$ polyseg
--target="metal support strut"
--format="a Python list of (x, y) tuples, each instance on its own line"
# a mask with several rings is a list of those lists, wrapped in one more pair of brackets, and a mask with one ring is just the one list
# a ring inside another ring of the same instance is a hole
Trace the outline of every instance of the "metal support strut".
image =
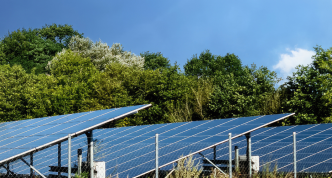
[(94, 174), (93, 163), (93, 131), (90, 131), (85, 133), (87, 137), (88, 145), (87, 157), (87, 161), (89, 166), (90, 174), (90, 178), (93, 178)]
[[(30, 165), (33, 166), (33, 153), (30, 153)], [(33, 178), (33, 170), (34, 169), (30, 168), (30, 178)]]
[(68, 178), (71, 178), (71, 136), (72, 135), (68, 134)]
[(156, 173), (155, 178), (159, 178), (159, 161), (158, 163), (159, 159), (158, 161), (159, 156), (158, 153), (159, 149), (158, 140), (159, 134), (156, 134), (155, 137), (155, 175)]
[(9, 163), (6, 163), (7, 166), (1, 165), (1, 166), (7, 170), (6, 177), (7, 178), (10, 176), (8, 175), (13, 175), (11, 176), (16, 177), (16, 174), (14, 172), (10, 171), (9, 167)]
[(12, 171), (10, 171), (9, 163), (5, 164), (8, 166), (6, 167), (2, 166), (7, 170), (6, 177), (7, 178), (8, 178), (10, 173), (12, 174)]
[(58, 145), (58, 169), (59, 167), (58, 174), (58, 178), (62, 177), (61, 176), (61, 169), (60, 171), (61, 165), (61, 141)]
[(78, 175), (80, 176), (82, 172), (82, 149), (78, 149), (78, 154), (77, 152), (78, 158)]
[(214, 146), (213, 149), (214, 157), (213, 157), (215, 161), (216, 159), (216, 146)]
[(222, 173), (226, 176), (228, 175), (225, 173), (217, 166), (210, 160), (207, 158), (201, 153), (198, 153), (211, 164)]
[(229, 178), (232, 178), (232, 135), (230, 132), (228, 136), (229, 136)]
[(20, 158), (23, 162), (36, 172), (42, 177), (45, 178), (47, 178), (35, 168), (24, 160), (23, 158)]
[(236, 146), (234, 147), (235, 153), (235, 159), (234, 157), (235, 163), (235, 170), (236, 172), (239, 171), (239, 151), (238, 146)]
[(248, 164), (248, 176), (251, 178), (252, 176), (252, 169), (251, 154), (251, 134), (249, 133), (245, 135), (247, 140), (247, 151), (246, 155)]
[(294, 169), (294, 178), (297, 178), (297, 166), (296, 161), (297, 163), (296, 154), (296, 132), (293, 132), (293, 155)]

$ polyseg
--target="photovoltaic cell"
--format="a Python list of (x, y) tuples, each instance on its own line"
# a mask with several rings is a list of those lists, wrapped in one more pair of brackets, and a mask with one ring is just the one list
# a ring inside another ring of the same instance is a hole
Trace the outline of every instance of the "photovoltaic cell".
[(37, 151), (68, 139), (68, 134), (72, 134), (73, 137), (96, 128), (106, 123), (135, 113), (140, 110), (152, 106), (150, 105), (138, 105), (140, 106), (135, 106), (102, 110), (57, 116), (10, 122), (0, 123), (0, 164), (1, 164), (16, 158), (27, 155), (31, 152)]

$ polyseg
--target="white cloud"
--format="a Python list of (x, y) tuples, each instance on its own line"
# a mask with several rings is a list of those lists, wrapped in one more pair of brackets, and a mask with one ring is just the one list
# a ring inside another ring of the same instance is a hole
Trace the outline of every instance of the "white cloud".
[(296, 71), (295, 67), (296, 67), (299, 65), (306, 65), (310, 64), (313, 60), (311, 57), (316, 54), (314, 53), (316, 52), (308, 50), (299, 48), (297, 48), (294, 50), (286, 49), (291, 53), (280, 54), (280, 59), (278, 63), (279, 64), (274, 65), (273, 68), (275, 70), (279, 70), (282, 78), (283, 79), (282, 83), (283, 82), (286, 80), (287, 76), (292, 76), (292, 73)]

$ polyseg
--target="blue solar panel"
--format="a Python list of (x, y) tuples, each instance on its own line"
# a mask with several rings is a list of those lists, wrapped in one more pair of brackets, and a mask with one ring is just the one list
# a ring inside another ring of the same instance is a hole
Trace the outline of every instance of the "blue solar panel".
[(233, 137), (238, 137), (244, 134), (255, 130), (289, 116), (293, 114), (279, 114), (277, 115), (259, 116), (251, 117), (224, 119), (200, 121), (166, 124), (130, 127), (119, 132), (113, 132), (109, 135), (110, 129), (99, 130), (94, 133), (94, 138), (101, 139), (105, 148), (100, 151), (103, 156), (101, 161), (106, 161), (107, 175), (114, 174), (120, 177), (133, 177), (150, 171), (154, 169), (155, 153), (155, 134), (159, 133), (159, 162), (160, 166), (164, 167), (179, 159), (181, 155), (186, 156), (193, 154), (223, 143), (228, 141), (228, 133), (232, 133)]
[[(100, 129), (94, 130), (93, 134), (95, 139), (102, 141), (99, 152), (95, 156), (95, 161), (106, 161), (106, 175), (116, 175), (120, 177), (133, 177), (145, 173), (154, 169), (155, 153), (155, 134), (159, 133), (159, 165), (164, 167), (164, 169), (169, 169), (170, 164), (181, 157), (200, 152), (207, 156), (211, 156), (211, 148), (215, 145), (219, 145), (227, 141), (228, 137), (228, 133), (232, 133), (233, 138), (239, 137), (246, 133), (250, 132), (287, 117), (293, 114), (280, 114), (276, 115), (260, 116), (251, 117), (211, 120), (189, 122), (139, 126), (107, 129)], [(57, 146), (54, 146), (34, 154), (34, 167), (46, 175), (50, 173), (48, 166), (52, 165), (57, 166)], [(77, 148), (83, 148), (83, 156), (86, 161), (86, 136), (82, 135), (72, 139), (72, 160), (77, 159)], [(68, 146), (66, 141), (61, 144), (62, 150), (62, 166), (67, 166), (67, 152)], [(13, 169), (19, 173), (27, 172), (30, 170), (21, 162), (13, 163)], [(202, 158), (197, 154), (193, 157), (202, 160)], [(218, 154), (222, 157), (222, 151)], [(58, 132), (65, 134), (65, 132)], [(270, 132), (273, 133), (272, 129)]]
[[(317, 173), (325, 172), (326, 173), (332, 170), (332, 147), (332, 124), (317, 124), (313, 125), (305, 125), (291, 126), (277, 127), (263, 128), (252, 132), (252, 156), (259, 156), (260, 162), (260, 170), (262, 171), (266, 165), (271, 165), (270, 171), (276, 164), (278, 171), (289, 172), (293, 172), (293, 132), (296, 132), (297, 144), (297, 168), (298, 172)], [(246, 140), (244, 137), (233, 140), (233, 146), (238, 146), (240, 154), (245, 155), (246, 153)], [(228, 159), (228, 153), (226, 147), (219, 147), (218, 151), (218, 159)], [(211, 159), (211, 152), (209, 154)]]
[(75, 136), (96, 128), (106, 123), (135, 113), (140, 110), (150, 106), (151, 105), (138, 105), (140, 106), (135, 106), (102, 110), (65, 115), (18, 121), (13, 122), (1, 123), (0, 126), (0, 164), (15, 158), (29, 154), (29, 152), (37, 151), (37, 149), (42, 149), (67, 139), (69, 134)]

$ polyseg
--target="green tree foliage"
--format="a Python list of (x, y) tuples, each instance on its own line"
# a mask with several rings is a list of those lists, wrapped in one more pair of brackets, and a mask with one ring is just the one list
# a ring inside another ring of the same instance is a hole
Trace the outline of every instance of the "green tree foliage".
[(211, 112), (208, 106), (210, 99), (211, 94), (213, 91), (213, 84), (212, 80), (200, 78), (201, 79), (190, 77), (191, 86), (187, 86), (190, 90), (185, 94), (185, 98), (176, 102), (169, 111), (169, 122), (185, 122), (194, 120), (204, 120), (209, 119), (211, 115), (210, 112)]
[(294, 75), (288, 78), (288, 82), (284, 85), (282, 87), (285, 93), (287, 101), (283, 106), (290, 112), (295, 112), (296, 114), (295, 119), (288, 122), (288, 124), (310, 124), (326, 122), (332, 122), (332, 117), (331, 119), (332, 111), (332, 84), (331, 86), (332, 80), (332, 58), (331, 56), (332, 52), (332, 48), (325, 50), (318, 46), (314, 48), (317, 54), (312, 57), (314, 59), (313, 63), (307, 66), (298, 66), (297, 71), (292, 74)]
[(227, 74), (232, 73), (237, 76), (241, 75), (243, 71), (241, 60), (235, 55), (233, 54), (226, 54), (226, 55), (222, 57), (223, 56), (212, 55), (212, 53), (208, 50), (204, 51), (204, 53), (203, 51), (197, 59), (197, 55), (195, 55), (189, 60), (187, 62), (184, 66), (185, 72), (185, 74), (189, 76), (208, 77), (208, 76), (212, 77), (216, 75), (216, 73), (218, 73)]
[(265, 66), (258, 69), (253, 65), (250, 67), (246, 66), (242, 66), (241, 61), (235, 54), (228, 54), (225, 56), (220, 56), (212, 55), (208, 50), (201, 53), (199, 57), (195, 56), (184, 65), (186, 75), (213, 79), (213, 91), (210, 96), (208, 106), (210, 110), (210, 117), (215, 118), (223, 118), (247, 116), (263, 114), (270, 114), (274, 112), (271, 108), (267, 101), (275, 91), (274, 85), (279, 81), (275, 72), (269, 71)]
[[(117, 78), (125, 89), (131, 99), (130, 103), (131, 105), (152, 103), (152, 107), (148, 110), (142, 111), (138, 114), (126, 121), (127, 124), (134, 125), (161, 123), (169, 122), (169, 111), (178, 102), (184, 100), (187, 93), (190, 89), (191, 82), (187, 77), (182, 74), (178, 72), (177, 66), (174, 66), (169, 69), (165, 70), (143, 70), (135, 69), (123, 65), (117, 64), (109, 65), (105, 73), (111, 77), (109, 78)], [(121, 122), (117, 125), (124, 125), (126, 124)]]
[(4, 46), (1, 40), (0, 42), (0, 65), (7, 64), (5, 57), (6, 56), (3, 50), (4, 50)]
[(169, 62), (170, 62), (167, 58), (163, 56), (160, 52), (156, 53), (152, 53), (148, 51), (140, 54), (145, 60), (144, 64), (144, 68), (145, 70), (152, 69), (150, 70), (155, 70), (159, 68), (170, 68), (171, 66)]
[(50, 75), (41, 74), (36, 76), (33, 71), (28, 73), (19, 65), (9, 66), (11, 65), (0, 65), (0, 116), (2, 121), (9, 121), (49, 116), (110, 108), (126, 106), (130, 105), (130, 98), (118, 79), (116, 77), (112, 78), (105, 74), (98, 71), (89, 58), (85, 58), (69, 50), (59, 57), (54, 66), (52, 66)]
[(95, 81), (95, 77), (99, 75), (98, 71), (96, 69), (89, 58), (84, 58), (79, 55), (74, 53), (70, 50), (67, 50), (61, 57), (57, 56), (59, 58), (54, 63), (50, 69), (52, 75), (57, 81), (57, 90), (53, 92), (53, 96), (52, 97), (53, 101), (52, 103), (55, 110), (59, 113), (69, 113), (90, 110), (88, 109), (96, 107), (93, 98), (90, 98), (90, 96), (93, 91), (93, 86)]
[[(110, 46), (100, 41), (94, 42), (73, 30), (70, 25), (45, 25), (42, 29), (17, 30), (4, 37), (0, 42), (0, 116), (3, 121), (8, 121), (72, 113), (118, 107), (151, 103), (152, 107), (133, 116), (117, 121), (112, 125), (121, 126), (175, 122), (256, 115), (282, 112), (285, 107), (283, 100), (286, 96), (286, 90), (275, 90), (274, 85), (278, 80), (276, 73), (269, 70), (265, 67), (256, 68), (256, 66), (242, 66), (241, 60), (235, 54), (227, 54), (223, 56), (212, 55), (207, 49), (198, 56), (193, 56), (184, 67), (186, 72), (181, 72), (178, 66), (169, 64), (169, 60), (160, 53), (145, 52), (138, 56), (128, 51), (124, 51), (121, 45), (117, 43)], [(316, 66), (325, 74), (315, 78), (315, 82), (323, 83), (317, 91), (323, 91), (322, 98), (331, 103), (330, 82), (325, 82), (331, 79), (330, 60), (324, 60), (331, 54), (326, 51), (320, 50)], [(295, 101), (289, 101), (287, 107), (292, 108)], [(45, 74), (45, 67), (47, 63), (47, 74)]]
[[(49, 75), (42, 74), (35, 75), (34, 70), (30, 73), (26, 73), (22, 67), (15, 65), (11, 67), (7, 65), (1, 65), (0, 101), (1, 99), (0, 112), (2, 120), (14, 120), (47, 116), (126, 106), (151, 103), (152, 107), (133, 116), (116, 122), (115, 126), (122, 126), (198, 120), (274, 113), (278, 111), (270, 109), (276, 104), (268, 100), (273, 96), (277, 96), (273, 87), (276, 77), (274, 73), (263, 67), (257, 69), (253, 66), (229, 70), (216, 70), (212, 73), (199, 78), (195, 75), (185, 75), (179, 70), (178, 66), (160, 67), (153, 70), (149, 69), (143, 70), (132, 65), (128, 65), (118, 62), (107, 63), (104, 70), (100, 70), (89, 56), (85, 57), (82, 49), (80, 53), (67, 49), (56, 55), (49, 65)], [(230, 55), (226, 59), (233, 59), (237, 62), (228, 61), (228, 63), (242, 63), (237, 57)], [(217, 55), (218, 62), (225, 65), (221, 57)], [(238, 75), (238, 71), (242, 71), (242, 75)]]
[[(49, 76), (44, 74), (36, 75), (33, 73), (26, 73), (22, 67), (16, 65), (12, 67), (8, 65), (2, 65), (0, 74), (2, 81), (0, 85), (2, 92), (0, 96), (1, 102), (0, 108), (1, 116), (4, 120), (14, 120), (47, 116), (110, 108), (152, 103), (153, 107), (134, 116), (114, 123), (118, 126), (159, 123), (170, 122), (169, 115), (171, 109), (180, 102), (185, 100), (186, 96), (191, 92), (191, 87), (193, 83), (191, 79), (180, 73), (177, 66), (173, 66), (168, 69), (144, 70), (119, 63), (114, 63), (107, 65), (105, 71), (99, 71), (92, 62), (90, 58), (85, 58), (71, 50), (67, 50), (60, 55), (55, 56), (57, 59), (50, 66), (50, 72)], [(13, 88), (13, 90), (8, 90), (8, 88)]]
[(72, 27), (67, 25), (64, 26), (52, 24), (54, 25), (46, 26), (41, 29), (25, 29), (14, 31), (5, 36), (1, 41), (0, 50), (0, 60), (1, 64), (20, 65), (29, 73), (35, 68), (35, 74), (45, 73), (45, 68), (47, 64), (54, 56), (58, 52), (62, 50), (62, 48), (66, 47), (68, 39), (74, 34), (81, 35), (74, 31), (73, 31)]
[[(79, 36), (75, 36), (71, 38), (71, 39), (68, 45), (69, 49), (70, 49), (74, 52), (79, 54), (83, 57), (87, 58), (87, 57), (91, 59), (92, 63), (96, 66), (98, 70), (103, 71), (108, 64), (115, 63), (120, 63), (120, 64), (141, 69), (143, 69), (144, 63), (144, 58), (136, 55), (128, 51), (124, 51), (121, 44), (117, 43), (114, 44), (110, 47), (105, 43), (98, 41), (94, 43), (88, 38), (83, 38)], [(53, 61), (58, 59), (55, 58), (47, 64), (50, 65)], [(63, 50), (59, 55), (65, 52), (67, 50)]]
[(215, 76), (215, 87), (214, 91), (211, 96), (209, 106), (215, 118), (216, 117), (226, 118), (235, 117), (239, 117), (256, 115), (267, 114), (274, 114), (268, 110), (264, 110), (264, 107), (267, 101), (270, 97), (275, 91), (274, 86), (278, 79), (275, 73), (270, 71), (266, 67), (262, 67), (258, 69), (253, 65), (252, 67), (244, 67), (243, 71), (243, 75), (237, 76), (232, 73), (228, 74), (222, 74), (221, 72)]
[(82, 34), (78, 33), (78, 31), (73, 29), (71, 25), (66, 25), (68, 24), (63, 25), (59, 25), (55, 24), (49, 25), (46, 24), (45, 26), (40, 29), (38, 29), (38, 34), (43, 38), (46, 40), (50, 40), (55, 43), (62, 44), (63, 44), (64, 47), (67, 48), (69, 42), (73, 36), (77, 36), (82, 37), (83, 33)]
[(49, 113), (52, 107), (51, 98), (52, 90), (55, 86), (54, 80), (50, 76), (29, 74), (19, 65), (15, 65), (11, 67), (10, 65), (0, 65), (0, 115), (1, 121), (8, 121), (19, 120), (29, 118), (41, 117), (53, 114)]

